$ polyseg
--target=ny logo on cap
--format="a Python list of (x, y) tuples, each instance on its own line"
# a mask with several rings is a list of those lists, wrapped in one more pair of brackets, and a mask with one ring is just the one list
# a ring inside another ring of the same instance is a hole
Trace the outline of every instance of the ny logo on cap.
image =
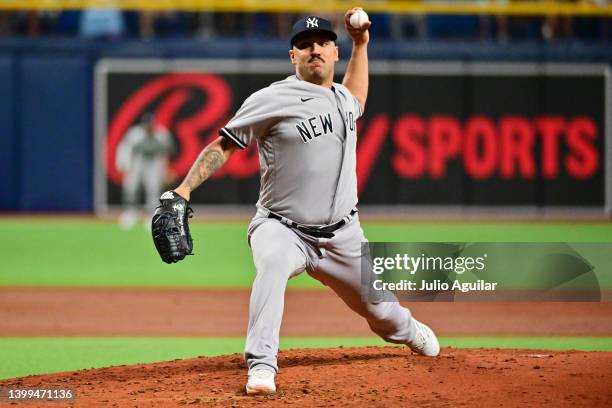
[(305, 28), (312, 28), (317, 27), (318, 29), (318, 19), (315, 17), (310, 17), (312, 18), (308, 18), (306, 22), (307, 27)]

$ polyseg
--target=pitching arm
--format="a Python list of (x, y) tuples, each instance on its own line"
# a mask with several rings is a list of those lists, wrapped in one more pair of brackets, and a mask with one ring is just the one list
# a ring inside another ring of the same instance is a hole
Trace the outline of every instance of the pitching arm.
[(371, 25), (371, 21), (361, 28), (356, 28), (352, 27), (349, 21), (352, 14), (362, 8), (356, 7), (346, 12), (344, 19), (345, 27), (349, 34), (353, 40), (353, 45), (352, 52), (343, 81), (343, 83), (356, 98), (359, 102), (363, 113), (368, 93), (369, 80), (368, 77), (368, 62), (367, 47), (369, 40), (369, 34), (368, 30)]

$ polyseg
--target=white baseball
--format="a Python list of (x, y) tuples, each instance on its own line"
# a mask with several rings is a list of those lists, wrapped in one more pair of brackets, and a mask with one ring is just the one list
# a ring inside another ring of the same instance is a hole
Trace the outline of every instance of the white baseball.
[(369, 18), (366, 12), (362, 10), (358, 10), (352, 14), (349, 21), (352, 27), (357, 28), (362, 28), (369, 20)]

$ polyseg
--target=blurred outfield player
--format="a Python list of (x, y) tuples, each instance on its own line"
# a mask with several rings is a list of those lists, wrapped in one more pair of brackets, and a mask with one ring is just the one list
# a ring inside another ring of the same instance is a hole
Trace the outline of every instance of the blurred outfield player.
[[(363, 300), (361, 282), (361, 243), (366, 240), (361, 229), (357, 209), (356, 148), (356, 120), (362, 115), (368, 92), (368, 49), (370, 21), (360, 28), (352, 28), (349, 17), (360, 8), (353, 8), (344, 15), (345, 27), (353, 41), (352, 53), (342, 84), (333, 82), (335, 64), (338, 60), (337, 36), (327, 20), (314, 16), (301, 19), (293, 27), (289, 56), (296, 73), (250, 95), (228, 124), (220, 130), (220, 137), (204, 148), (184, 180), (174, 192), (189, 201), (191, 192), (223, 165), (236, 149), (244, 149), (251, 143), (257, 143), (261, 168), (261, 184), (257, 211), (248, 228), (248, 236), (256, 271), (251, 294), (245, 357), (249, 369), (246, 394), (270, 394), (276, 392), (275, 375), (278, 370), (277, 356), (286, 285), (288, 280), (304, 271), (328, 286), (353, 310), (365, 318), (373, 331), (388, 342), (405, 344), (420, 355), (435, 356), (439, 354), (439, 343), (432, 330), (412, 317), (410, 311), (397, 302), (370, 302)], [(161, 200), (181, 200), (168, 191)]]
[(129, 128), (118, 147), (116, 157), (117, 168), (123, 173), (122, 195), (124, 210), (120, 217), (120, 224), (123, 228), (130, 229), (138, 220), (140, 209), (138, 203), (138, 194), (143, 187), (145, 199), (144, 204), (147, 213), (153, 212), (167, 177), (169, 159), (174, 147), (172, 137), (168, 130), (161, 126), (155, 125), (153, 114), (145, 113), (139, 123)]

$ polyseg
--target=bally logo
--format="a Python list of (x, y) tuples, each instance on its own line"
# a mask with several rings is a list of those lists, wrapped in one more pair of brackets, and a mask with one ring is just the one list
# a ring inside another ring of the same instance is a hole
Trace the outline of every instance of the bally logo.
[(318, 19), (314, 17), (310, 17), (312, 18), (308, 18), (306, 22), (307, 26), (306, 28), (313, 28), (317, 27), (318, 29)]
[(313, 116), (305, 121), (299, 122), (296, 126), (300, 136), (304, 143), (308, 143), (314, 138), (321, 136), (321, 135), (333, 132), (332, 122), (330, 113), (323, 115)]

